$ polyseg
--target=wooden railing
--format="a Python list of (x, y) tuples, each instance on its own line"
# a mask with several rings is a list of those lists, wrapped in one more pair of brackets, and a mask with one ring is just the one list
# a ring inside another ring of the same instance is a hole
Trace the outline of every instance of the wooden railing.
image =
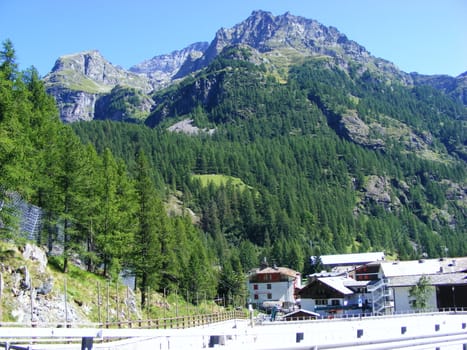
[(145, 329), (149, 328), (158, 329), (181, 329), (194, 327), (232, 320), (237, 319), (247, 319), (247, 314), (245, 310), (231, 310), (207, 314), (189, 315), (167, 318), (149, 319), (127, 320), (99, 323), (75, 323), (71, 322), (65, 323), (28, 323), (6, 322), (0, 322), (0, 329), (3, 327), (30, 327), (34, 328), (39, 327), (66, 328), (133, 328), (137, 329), (140, 328)]
[(208, 314), (192, 315), (168, 318), (150, 319), (137, 320), (121, 321), (103, 323), (100, 328), (145, 328), (166, 329), (170, 328), (177, 329), (181, 329), (200, 326), (220, 322), (236, 319), (246, 319), (247, 317), (246, 312), (239, 310), (234, 310), (228, 311)]

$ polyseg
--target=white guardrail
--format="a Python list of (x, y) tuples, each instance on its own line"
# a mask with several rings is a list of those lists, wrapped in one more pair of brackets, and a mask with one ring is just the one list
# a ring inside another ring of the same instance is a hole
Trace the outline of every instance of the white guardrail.
[(310, 349), (395, 349), (404, 347), (404, 349), (467, 349), (467, 311), (452, 311), (378, 316), (372, 317), (310, 320), (306, 321), (278, 321), (272, 322), (264, 321), (260, 326), (249, 320), (238, 319), (183, 329), (77, 328), (63, 328), (40, 327), (32, 328), (0, 326), (0, 349), (12, 350), (67, 349), (79, 349), (79, 343), (82, 350), (99, 349), (115, 350), (154, 349), (166, 350), (215, 348), (224, 349), (261, 350)]

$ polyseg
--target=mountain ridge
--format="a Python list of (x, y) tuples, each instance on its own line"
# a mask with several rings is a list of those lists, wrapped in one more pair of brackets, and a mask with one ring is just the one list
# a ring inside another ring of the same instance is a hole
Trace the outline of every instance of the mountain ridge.
[(138, 89), (146, 93), (162, 89), (195, 72), (206, 67), (224, 48), (234, 45), (247, 45), (259, 52), (272, 68), (279, 72), (306, 57), (332, 57), (345, 71), (356, 70), (360, 75), (366, 70), (377, 72), (381, 77), (389, 82), (396, 81), (405, 85), (427, 84), (440, 90), (467, 105), (467, 80), (464, 73), (457, 77), (441, 76), (427, 76), (416, 73), (406, 73), (399, 69), (394, 63), (371, 55), (369, 51), (332, 26), (327, 27), (315, 20), (293, 15), (288, 12), (275, 17), (271, 12), (256, 10), (243, 21), (230, 28), (220, 28), (210, 43), (202, 42), (194, 43), (180, 50), (176, 50), (169, 54), (159, 55), (132, 66), (129, 70), (125, 70), (110, 63), (96, 51), (86, 51), (73, 55), (65, 55), (58, 59), (53, 69), (44, 79), (49, 93), (55, 97), (58, 103), (62, 120), (66, 122), (94, 119), (96, 101), (108, 93), (117, 85)]

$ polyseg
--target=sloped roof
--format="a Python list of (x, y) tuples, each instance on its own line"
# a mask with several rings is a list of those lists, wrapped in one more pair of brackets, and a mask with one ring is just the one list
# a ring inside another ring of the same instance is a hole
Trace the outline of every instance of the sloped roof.
[(405, 276), (431, 274), (445, 273), (443, 274), (467, 271), (467, 257), (463, 257), (459, 258), (428, 259), (406, 261), (384, 262), (381, 263), (381, 269), (384, 276), (388, 278), (399, 276)]
[(278, 273), (289, 276), (294, 277), (295, 277), (300, 273), (292, 269), (284, 267), (265, 267), (267, 268), (259, 269), (251, 271), (250, 275), (267, 274), (271, 274)]
[(388, 280), (388, 287), (395, 287), (412, 286), (418, 283), (419, 279), (423, 276), (427, 277), (429, 280), (429, 284), (434, 286), (449, 285), (467, 285), (467, 273), (451, 273), (444, 274), (440, 274), (428, 275), (421, 275), (399, 276), (393, 277)]
[[(371, 262), (384, 260), (385, 256), (384, 252), (372, 252), (368, 253), (343, 254), (325, 255), (320, 256), (321, 261), (323, 265), (356, 265), (369, 263)], [(317, 258), (314, 256), (310, 258), (314, 261)]]
[(348, 278), (342, 283), (347, 287), (365, 287), (370, 284), (374, 283), (376, 281), (366, 280), (359, 281), (352, 279), (354, 278)]
[(343, 284), (346, 282), (355, 282), (354, 280), (349, 278), (343, 277), (325, 277), (321, 278), (318, 278), (319, 281), (325, 284), (334, 289), (342, 294), (347, 295), (353, 294), (353, 291), (348, 288)]
[(304, 309), (298, 309), (283, 316), (283, 318), (287, 318), (304, 317), (305, 315), (314, 318), (319, 318), (321, 315), (318, 313), (314, 312)]

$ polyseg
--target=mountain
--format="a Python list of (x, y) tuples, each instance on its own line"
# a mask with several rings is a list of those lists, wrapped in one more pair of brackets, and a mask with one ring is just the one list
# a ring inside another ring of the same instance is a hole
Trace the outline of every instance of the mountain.
[(129, 72), (113, 65), (109, 62), (97, 51), (89, 51), (60, 57), (56, 62), (51, 72), (43, 78), (46, 85), (48, 93), (55, 97), (60, 111), (61, 119), (65, 122), (72, 122), (80, 120), (92, 120), (94, 117), (95, 105), (98, 99), (102, 96), (109, 93), (117, 85), (132, 87), (147, 93), (153, 89), (148, 78), (144, 76)]
[(129, 70), (134, 73), (143, 74), (147, 75), (152, 82), (158, 86), (164, 86), (168, 85), (184, 63), (188, 61), (193, 61), (202, 56), (206, 50), (209, 44), (206, 42), (199, 42), (190, 45), (184, 49), (171, 52), (172, 53), (157, 56), (136, 65), (132, 66)]
[(456, 77), (452, 77), (447, 75), (423, 75), (416, 73), (410, 73), (415, 85), (426, 85), (431, 86), (441, 91), (447, 95), (460, 102), (467, 106), (467, 72), (465, 72)]
[[(413, 87), (407, 86), (396, 80), (391, 84), (380, 72), (368, 69), (363, 72), (343, 70), (340, 58), (328, 57), (312, 58), (290, 67), (286, 84), (308, 93), (308, 99), (320, 109), (326, 118), (326, 122), (338, 135), (365, 147), (386, 150), (395, 142), (422, 157), (430, 157), (434, 153), (448, 154), (439, 148), (434, 140), (440, 138), (440, 142), (445, 145), (449, 152), (467, 160), (465, 145), (461, 142), (452, 142), (451, 137), (455, 137), (459, 141), (463, 139), (462, 131), (467, 112), (460, 103), (455, 102), (436, 89), (423, 85)], [(147, 126), (170, 125), (183, 118), (193, 121), (192, 126), (209, 127), (227, 123), (237, 123), (254, 118), (259, 119), (262, 114), (273, 116), (283, 109), (284, 115), (288, 115), (288, 123), (293, 124), (293, 114), (274, 101), (259, 97), (266, 89), (271, 94), (279, 94), (285, 81), (275, 75), (261, 53), (247, 45), (225, 47), (205, 69), (171, 88), (153, 93), (154, 107), (145, 122)], [(453, 133), (445, 134), (449, 128), (454, 128)], [(284, 99), (283, 104), (291, 104)]]
[[(164, 55), (160, 55), (135, 65), (126, 71), (109, 63), (96, 51), (84, 52), (59, 58), (52, 71), (44, 79), (49, 93), (55, 97), (58, 103), (62, 120), (68, 122), (106, 118), (101, 112), (107, 110), (107, 101), (115, 101), (114, 97), (108, 96), (100, 102), (99, 113), (95, 116), (95, 106), (98, 99), (105, 95), (111, 95), (111, 90), (117, 85), (136, 89), (145, 93), (162, 89), (189, 75), (206, 67), (215, 59), (224, 48), (236, 45), (245, 45), (257, 51), (266, 65), (278, 74), (284, 76), (289, 67), (308, 57), (330, 57), (342, 69), (348, 72), (356, 72), (360, 74), (367, 70), (378, 74), (380, 79), (390, 82), (398, 82), (405, 85), (429, 85), (440, 89), (454, 98), (459, 98), (466, 104), (465, 76), (453, 77), (425, 76), (405, 73), (389, 61), (372, 56), (364, 47), (349, 39), (335, 28), (325, 26), (316, 21), (286, 13), (277, 17), (266, 11), (254, 11), (246, 20), (228, 29), (223, 28), (218, 31), (210, 44), (203, 42), (193, 44), (183, 49)], [(148, 115), (146, 102), (143, 107), (137, 106), (121, 111), (112, 111), (107, 118), (115, 120), (123, 116), (124, 120), (142, 121)], [(133, 110), (138, 116), (134, 118), (128, 115)]]
[(347, 68), (350, 61), (357, 62), (363, 65), (373, 65), (375, 69), (395, 75), (400, 79), (407, 80), (408, 76), (396, 68), (391, 62), (373, 57), (364, 47), (349, 39), (333, 27), (327, 27), (316, 21), (286, 13), (280, 16), (273, 16), (270, 12), (262, 11), (255, 11), (246, 20), (229, 29), (219, 29), (204, 56), (193, 62), (186, 62), (176, 76), (180, 77), (204, 67), (212, 61), (225, 47), (239, 44), (248, 45), (264, 55), (272, 62), (280, 65), (298, 61), (304, 57), (311, 56), (328, 56), (337, 59), (342, 67)]
[[(60, 58), (55, 71), (46, 78), (47, 88), (77, 97), (85, 93), (96, 102), (86, 104), (90, 121), (65, 125), (57, 118), (55, 103), (34, 71), (16, 72), (11, 45), (7, 45), (0, 66), (0, 148), (0, 207), (10, 193), (17, 193), (26, 201), (42, 209), (42, 227), (36, 241), (52, 248), (57, 241), (63, 248), (55, 264), (66, 272), (71, 261), (82, 260), (89, 271), (113, 278), (125, 267), (135, 272), (141, 293), (141, 305), (149, 300), (144, 291), (149, 289), (164, 292), (168, 290), (193, 302), (196, 294), (212, 299), (220, 295), (244, 301), (244, 273), (266, 260), (309, 274), (309, 256), (323, 254), (380, 251), (395, 259), (467, 255), (467, 166), (467, 109), (460, 99), (464, 78), (428, 77), (401, 72), (389, 62), (376, 58), (334, 30), (289, 14), (275, 17), (259, 10), (235, 28), (220, 30), (208, 48), (170, 65), (154, 62), (153, 66), (171, 76), (171, 84), (161, 87), (151, 81), (151, 69), (135, 73), (113, 66), (95, 51)], [(8, 239), (20, 230), (7, 204), (0, 211), (0, 230)], [(77, 108), (72, 99), (61, 101), (61, 108)]]
[[(155, 89), (159, 89), (170, 84), (182, 64), (188, 60), (193, 60), (202, 55), (208, 44), (202, 42), (193, 44), (182, 50), (175, 51), (167, 55), (156, 56), (130, 68), (129, 71), (111, 64), (96, 50), (77, 53), (60, 57), (56, 62), (51, 72), (44, 77), (48, 93), (55, 97), (60, 111), (61, 119), (65, 122), (73, 122), (81, 120), (104, 119), (134, 121), (144, 119), (152, 105), (147, 97), (140, 96), (144, 103), (129, 106), (128, 99), (122, 100), (122, 89), (128, 89), (126, 96), (145, 95)], [(123, 105), (128, 108), (114, 108)], [(113, 91), (117, 86), (118, 90)]]

